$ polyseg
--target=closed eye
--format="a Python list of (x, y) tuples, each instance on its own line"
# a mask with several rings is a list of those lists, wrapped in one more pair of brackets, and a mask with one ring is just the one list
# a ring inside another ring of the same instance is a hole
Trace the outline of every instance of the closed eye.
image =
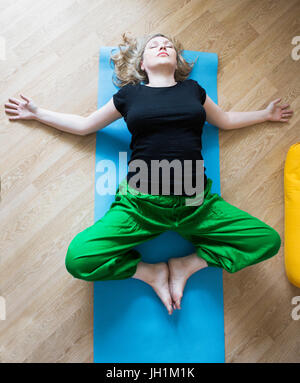
[[(173, 48), (173, 46), (172, 45), (168, 45), (165, 47)], [(153, 45), (155, 46), (151, 46), (150, 49), (151, 49), (157, 46), (158, 45)]]

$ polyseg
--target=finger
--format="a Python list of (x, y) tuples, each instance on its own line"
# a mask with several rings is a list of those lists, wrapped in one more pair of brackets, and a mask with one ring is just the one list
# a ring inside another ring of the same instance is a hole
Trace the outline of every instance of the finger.
[(285, 104), (281, 106), (281, 109), (285, 109), (290, 106), (289, 104)]
[(279, 120), (282, 122), (286, 122), (290, 120), (286, 119), (283, 118)]
[(290, 110), (282, 112), (282, 115), (289, 115), (293, 114), (293, 111)]
[(278, 98), (274, 100), (273, 103), (274, 104), (276, 104), (281, 101), (281, 98)]
[(9, 103), (7, 103), (4, 105), (12, 108), (17, 109), (17, 105), (15, 104)]
[(30, 100), (22, 94), (20, 94), (20, 95), (25, 101), (30, 102)]
[(20, 101), (17, 99), (13, 97), (8, 99), (10, 100), (8, 101), (10, 101), (18, 105), (19, 105)]
[(9, 120), (14, 120), (19, 119), (19, 116), (9, 116)]
[(14, 109), (6, 108), (5, 111), (6, 112), (17, 114), (19, 113), (18, 110)]

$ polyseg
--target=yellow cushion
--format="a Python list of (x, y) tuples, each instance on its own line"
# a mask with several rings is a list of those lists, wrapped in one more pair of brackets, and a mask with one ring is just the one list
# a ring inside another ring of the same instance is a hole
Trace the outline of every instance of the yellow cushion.
[(287, 276), (290, 282), (297, 287), (300, 287), (300, 142), (291, 146), (287, 154), (284, 171), (284, 183), (285, 205), (285, 242), (284, 246), (285, 254), (285, 268)]

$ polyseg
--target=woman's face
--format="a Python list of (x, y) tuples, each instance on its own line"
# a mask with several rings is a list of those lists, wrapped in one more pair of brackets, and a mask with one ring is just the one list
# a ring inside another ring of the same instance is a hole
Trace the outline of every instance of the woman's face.
[(141, 63), (141, 69), (146, 71), (146, 72), (163, 67), (168, 67), (168, 69), (175, 71), (177, 64), (177, 54), (175, 49), (173, 43), (166, 38), (162, 36), (156, 36), (147, 42), (144, 50), (143, 59)]

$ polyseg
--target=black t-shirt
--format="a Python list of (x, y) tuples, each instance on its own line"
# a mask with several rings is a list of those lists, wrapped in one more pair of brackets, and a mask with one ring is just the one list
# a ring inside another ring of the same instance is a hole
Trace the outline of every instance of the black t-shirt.
[[(139, 190), (150, 194), (169, 195), (179, 195), (192, 196), (199, 193), (199, 186), (193, 194), (191, 191), (196, 185), (196, 172), (199, 176), (197, 185), (201, 185), (201, 192), (207, 183), (206, 169), (203, 164), (204, 160), (201, 153), (202, 145), (201, 139), (203, 126), (206, 119), (206, 113), (203, 105), (206, 99), (206, 90), (199, 85), (197, 81), (191, 79), (187, 79), (169, 87), (151, 87), (141, 84), (128, 84), (122, 87), (113, 97), (114, 105), (123, 117), (132, 136), (130, 147), (132, 151), (127, 178), (128, 183), (132, 176), (137, 175), (131, 182), (130, 187), (136, 185)], [(163, 172), (159, 165), (155, 165), (158, 172), (155, 177), (153, 172), (151, 180), (151, 168), (155, 159), (157, 164), (163, 164), (162, 159), (166, 159), (169, 165), (165, 168), (167, 173)], [(146, 173), (142, 173), (140, 167), (130, 168), (130, 164), (135, 160), (142, 160), (148, 165)], [(166, 181), (170, 186), (170, 190), (162, 190), (162, 185)], [(174, 183), (181, 185), (180, 192), (174, 190)], [(184, 176), (188, 181), (189, 187), (184, 187)], [(173, 168), (175, 159), (177, 158), (176, 173)], [(144, 180), (147, 180), (147, 189), (144, 189)], [(191, 163), (192, 168), (187, 168), (187, 162)], [(137, 178), (143, 179), (142, 186)], [(203, 160), (198, 163), (196, 168), (196, 160)], [(151, 189), (156, 186), (159, 189)], [(180, 177), (178, 172), (180, 167)], [(183, 160), (192, 160), (186, 162)], [(192, 185), (190, 181), (192, 176)]]

